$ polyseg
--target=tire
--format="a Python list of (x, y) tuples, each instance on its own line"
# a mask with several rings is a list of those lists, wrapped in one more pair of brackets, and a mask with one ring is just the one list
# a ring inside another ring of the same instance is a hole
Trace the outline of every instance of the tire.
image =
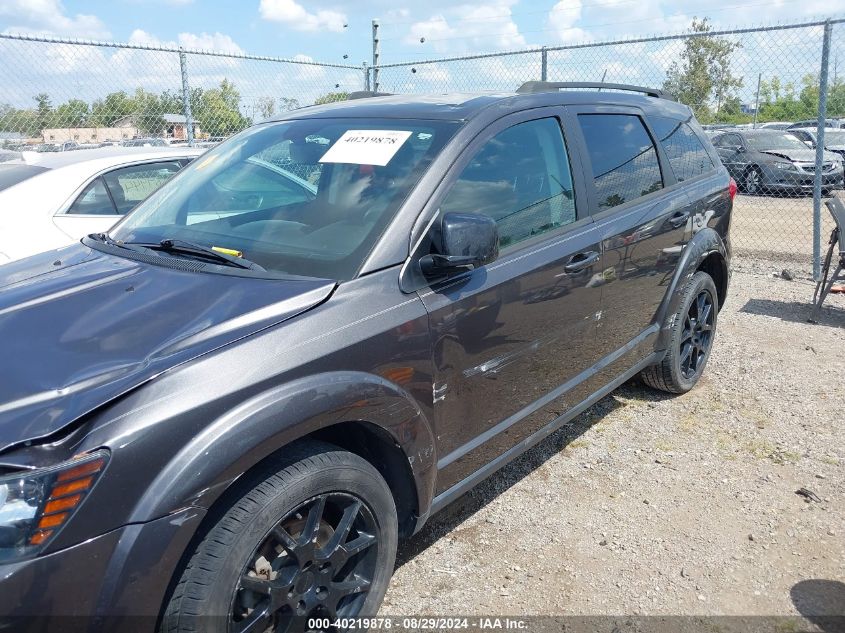
[(161, 622), (160, 631), (170, 633), (257, 630), (291, 631), (304, 630), (308, 618), (363, 617), (376, 615), (393, 572), (398, 534), (396, 509), (390, 488), (375, 468), (365, 459), (326, 443), (306, 442), (288, 447), (284, 459), (268, 466), (237, 488), (234, 500), (220, 511), (199, 542), (179, 576)]
[(747, 169), (743, 175), (743, 191), (751, 195), (762, 195), (764, 191), (763, 180), (763, 172), (757, 167), (751, 167)]
[[(672, 324), (669, 346), (665, 356), (661, 362), (645, 369), (641, 374), (643, 381), (648, 385), (659, 390), (676, 394), (686, 393), (695, 386), (702, 374), (709, 358), (716, 332), (718, 313), (718, 294), (713, 280), (707, 273), (698, 271), (683, 289), (679, 308), (669, 319), (668, 323)], [(709, 307), (703, 323), (699, 317), (703, 307)]]

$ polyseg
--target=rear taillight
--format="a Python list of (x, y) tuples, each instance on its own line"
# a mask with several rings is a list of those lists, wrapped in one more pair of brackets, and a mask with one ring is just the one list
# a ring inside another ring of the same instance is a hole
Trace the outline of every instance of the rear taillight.
[(738, 187), (736, 181), (731, 177), (729, 181), (729, 195), (732, 202), (734, 200), (737, 193)]

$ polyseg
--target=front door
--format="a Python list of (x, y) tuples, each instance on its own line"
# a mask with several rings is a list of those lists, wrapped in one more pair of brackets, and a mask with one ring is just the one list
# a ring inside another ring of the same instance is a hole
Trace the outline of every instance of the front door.
[(577, 387), (584, 371), (592, 365), (596, 313), (600, 308), (601, 288), (593, 282), (600, 257), (598, 234), (582, 206), (583, 182), (572, 176), (571, 161), (556, 108), (502, 118), (466, 149), (432, 200), (440, 212), (485, 213), (497, 221), (502, 254), (495, 262), (419, 292), (430, 315), (435, 371), (434, 401), (439, 457), (438, 492), (443, 492), (554, 419), (582, 398)]

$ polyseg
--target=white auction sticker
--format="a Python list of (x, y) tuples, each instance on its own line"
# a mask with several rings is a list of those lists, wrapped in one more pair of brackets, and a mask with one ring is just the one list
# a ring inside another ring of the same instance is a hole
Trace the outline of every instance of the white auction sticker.
[(341, 163), (386, 166), (410, 136), (411, 131), (373, 130), (350, 130), (345, 132), (319, 160), (320, 163)]

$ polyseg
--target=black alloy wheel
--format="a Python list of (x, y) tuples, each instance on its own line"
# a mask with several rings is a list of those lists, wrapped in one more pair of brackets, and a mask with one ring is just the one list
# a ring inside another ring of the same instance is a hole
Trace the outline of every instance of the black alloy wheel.
[(685, 393), (694, 387), (702, 375), (709, 357), (716, 333), (719, 307), (717, 290), (713, 279), (705, 271), (697, 271), (680, 291), (677, 306), (671, 314), (667, 315), (664, 328), (669, 331), (665, 354), (659, 362), (646, 368), (641, 374), (643, 381), (648, 385), (659, 390), (676, 394)]
[(708, 289), (702, 289), (690, 305), (685, 316), (680, 345), (680, 367), (683, 377), (688, 380), (695, 378), (701, 371), (711, 347), (713, 336), (714, 301)]
[(272, 630), (283, 632), (308, 629), (308, 620), (355, 617), (359, 612), (376, 573), (378, 542), (378, 527), (370, 510), (361, 500), (349, 493), (326, 493), (310, 499), (292, 511), (269, 532), (250, 558), (242, 573), (233, 597), (229, 630), (234, 633)]

